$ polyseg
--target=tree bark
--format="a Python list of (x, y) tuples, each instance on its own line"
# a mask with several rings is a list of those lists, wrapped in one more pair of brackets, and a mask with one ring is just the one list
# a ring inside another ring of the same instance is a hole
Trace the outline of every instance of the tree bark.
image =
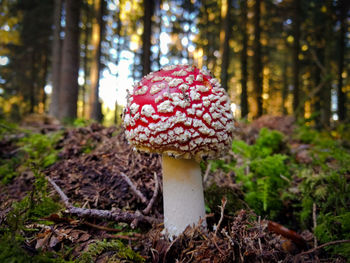
[(332, 85), (331, 81), (332, 77), (331, 75), (332, 70), (331, 66), (332, 54), (332, 45), (333, 33), (332, 4), (332, 0), (326, 1), (327, 9), (327, 15), (326, 13), (327, 18), (325, 22), (325, 37), (324, 41), (325, 43), (324, 52), (325, 68), (326, 72), (323, 72), (323, 76), (325, 84), (323, 86), (321, 90), (321, 117), (321, 121), (324, 127), (329, 127), (330, 123), (331, 115), (331, 85)]
[(242, 41), (241, 62), (241, 118), (247, 118), (249, 110), (248, 101), (248, 91), (247, 87), (248, 75), (248, 58), (247, 54), (248, 44), (247, 23), (247, 1), (245, 0), (241, 0), (240, 2), (241, 14), (241, 19)]
[(256, 116), (254, 117), (258, 117), (262, 116), (263, 112), (263, 106), (262, 93), (263, 89), (262, 76), (262, 63), (261, 44), (260, 40), (261, 30), (260, 24), (261, 8), (261, 0), (255, 0), (254, 9), (254, 44), (253, 42), (254, 47), (253, 68), (253, 74), (254, 90), (256, 99), (257, 109)]
[[(286, 115), (288, 114), (288, 111), (285, 105), (288, 95), (289, 91), (288, 90), (288, 54), (286, 51), (284, 55), (283, 67), (282, 80), (283, 84), (282, 89), (282, 102), (281, 109), (283, 114)], [(286, 48), (287, 50), (287, 47)]]
[(345, 121), (347, 116), (346, 115), (347, 110), (346, 105), (346, 94), (343, 90), (343, 78), (342, 74), (344, 69), (344, 59), (346, 51), (346, 46), (347, 22), (347, 15), (350, 5), (349, 1), (345, 0), (339, 0), (338, 3), (339, 15), (339, 19), (340, 25), (338, 51), (339, 49), (338, 66), (338, 76), (337, 95), (337, 99), (338, 109), (337, 110), (339, 121)]
[(142, 75), (144, 75), (148, 74), (151, 70), (151, 41), (152, 29), (151, 31), (152, 25), (152, 18), (154, 11), (154, 7), (155, 5), (154, 0), (145, 0), (143, 1), (144, 11), (143, 22), (144, 28), (142, 38), (142, 55), (141, 59), (142, 63)]
[(66, 0), (66, 20), (65, 37), (63, 42), (62, 53), (62, 62), (61, 75), (60, 92), (59, 117), (61, 120), (68, 119), (73, 119), (77, 117), (78, 83), (79, 57), (79, 29), (80, 7), (81, 0)]
[(88, 5), (85, 9), (86, 14), (85, 15), (85, 25), (84, 30), (85, 28), (84, 37), (84, 52), (83, 63), (84, 79), (84, 83), (81, 88), (82, 109), (81, 116), (83, 118), (87, 118), (88, 114), (86, 110), (87, 106), (87, 95), (86, 97), (87, 92), (88, 82), (87, 84), (89, 72), (89, 57), (88, 59), (89, 50), (88, 45), (89, 47), (89, 41), (91, 37), (91, 27), (89, 23), (91, 22), (91, 18), (90, 9)]
[(62, 4), (62, 0), (54, 0), (54, 10), (53, 33), (52, 56), (52, 91), (50, 109), (50, 114), (57, 118), (59, 117), (59, 108), (60, 80), (61, 58), (61, 41), (60, 37), (61, 27), (61, 18)]
[(99, 100), (99, 84), (101, 65), (100, 58), (101, 60), (101, 44), (103, 33), (103, 19), (102, 19), (104, 11), (104, 0), (94, 0), (94, 13), (92, 29), (92, 43), (93, 47), (92, 54), (92, 62), (90, 74), (90, 78), (91, 84), (89, 104), (90, 112), (90, 118), (97, 121), (102, 121), (102, 113), (101, 104)]
[(231, 33), (230, 22), (230, 18), (231, 0), (222, 0), (221, 14), (223, 22), (223, 26), (220, 33), (221, 53), (221, 83), (223, 88), (227, 91), (228, 89), (228, 70), (230, 58), (229, 55), (230, 54), (229, 49), (229, 42)]
[(300, 99), (299, 75), (300, 67), (299, 57), (300, 49), (300, 0), (294, 0), (293, 3), (293, 21), (292, 28), (294, 41), (293, 39), (293, 48), (292, 52), (293, 60), (292, 64), (293, 74), (293, 110), (294, 114), (300, 115), (295, 117), (300, 117), (302, 110), (299, 109)]

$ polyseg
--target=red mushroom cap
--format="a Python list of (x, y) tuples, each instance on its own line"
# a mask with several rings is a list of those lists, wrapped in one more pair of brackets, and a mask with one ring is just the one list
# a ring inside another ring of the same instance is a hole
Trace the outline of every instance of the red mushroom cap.
[(128, 96), (128, 102), (124, 114), (124, 123), (126, 130), (126, 137), (137, 149), (142, 151), (163, 153), (179, 158), (194, 158), (198, 160), (204, 157), (217, 158), (231, 146), (232, 134), (234, 127), (234, 122), (230, 106), (230, 101), (225, 91), (220, 85), (217, 79), (213, 78), (207, 71), (201, 70), (193, 66), (178, 65), (165, 67), (157, 72), (153, 72), (142, 78), (140, 82), (135, 84), (133, 93)]

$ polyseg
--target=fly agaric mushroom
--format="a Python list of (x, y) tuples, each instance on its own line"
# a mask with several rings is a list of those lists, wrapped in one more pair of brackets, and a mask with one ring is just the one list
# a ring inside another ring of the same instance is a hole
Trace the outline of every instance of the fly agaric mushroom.
[(193, 66), (180, 65), (165, 67), (159, 71), (148, 74), (138, 83), (134, 84), (133, 93), (128, 95), (128, 101), (124, 113), (124, 125), (126, 129), (126, 137), (135, 148), (141, 151), (162, 153), (163, 180), (164, 224), (166, 230), (170, 236), (177, 236), (184, 231), (187, 226), (197, 224), (201, 218), (205, 227), (205, 210), (201, 172), (199, 161), (203, 158), (216, 158), (221, 156), (231, 145), (234, 122), (228, 96), (217, 80), (204, 70), (200, 70)]

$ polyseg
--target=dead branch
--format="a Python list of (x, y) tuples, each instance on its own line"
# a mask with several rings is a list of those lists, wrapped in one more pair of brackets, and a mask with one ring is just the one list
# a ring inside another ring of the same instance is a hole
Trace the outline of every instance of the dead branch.
[(157, 196), (158, 195), (159, 185), (158, 177), (156, 172), (154, 172), (154, 179), (155, 183), (153, 196), (152, 197), (150, 201), (147, 206), (143, 211), (144, 214), (148, 214), (151, 210)]
[(294, 262), (300, 262), (297, 260), (299, 260), (301, 256), (315, 252), (315, 251), (327, 246), (340, 244), (345, 243), (350, 243), (350, 240), (334, 240), (336, 241), (331, 241), (323, 244), (311, 249), (300, 253), (295, 256), (295, 258)]
[(226, 197), (223, 197), (221, 201), (222, 203), (221, 207), (220, 205), (221, 213), (220, 218), (215, 230), (214, 236), (218, 235), (217, 234), (218, 229), (219, 229), (223, 219), (224, 215), (224, 211), (227, 201)]
[(317, 247), (318, 243), (317, 242), (317, 238), (315, 234), (315, 232), (317, 225), (317, 213), (316, 215), (317, 210), (316, 203), (313, 203), (313, 211), (312, 215), (313, 219), (313, 223), (314, 239), (314, 247)]
[(144, 204), (148, 204), (149, 203), (146, 197), (136, 188), (135, 184), (131, 181), (129, 177), (123, 173), (120, 173), (120, 174), (124, 180), (126, 182), (127, 182), (132, 191), (139, 197)]
[(123, 222), (130, 223), (136, 220), (138, 222), (146, 222), (150, 224), (158, 224), (161, 222), (159, 219), (147, 216), (145, 216), (139, 212), (137, 213), (121, 211), (120, 209), (112, 210), (105, 210), (91, 209), (75, 207), (70, 203), (68, 198), (65, 194), (60, 188), (51, 178), (47, 177), (47, 179), (57, 192), (64, 203), (70, 214), (76, 215), (80, 217), (86, 217), (110, 220), (118, 222)]

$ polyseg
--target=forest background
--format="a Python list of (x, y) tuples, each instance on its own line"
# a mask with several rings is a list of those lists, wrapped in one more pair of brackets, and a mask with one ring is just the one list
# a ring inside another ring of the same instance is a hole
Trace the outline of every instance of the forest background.
[(120, 122), (121, 109), (125, 103), (126, 89), (132, 89), (132, 83), (141, 79), (143, 75), (169, 64), (192, 64), (209, 69), (229, 93), (236, 118), (254, 119), (264, 114), (293, 114), (299, 117), (313, 120), (319, 128), (327, 127), (339, 121), (344, 123), (349, 117), (349, 2), (345, 0), (306, 1), (300, 0), (263, 0), (250, 1), (236, 0), (204, 1), (116, 0), (44, 0), (0, 0), (0, 114), (16, 121), (29, 113), (49, 113), (62, 121), (77, 118), (93, 119), (110, 124)]
[[(349, 15), (350, 0), (37, 0), (0, 0), (0, 262), (118, 262), (123, 259), (138, 262), (310, 262), (349, 262), (350, 256), (350, 53)], [(237, 120), (231, 149), (221, 159), (201, 161), (208, 228), (206, 234), (197, 228), (190, 229), (172, 242), (161, 235), (163, 219), (162, 176), (160, 155), (135, 152), (125, 138), (121, 117), (128, 90), (146, 74), (171, 64), (192, 64), (211, 71), (227, 91), (231, 100), (231, 108)]]

